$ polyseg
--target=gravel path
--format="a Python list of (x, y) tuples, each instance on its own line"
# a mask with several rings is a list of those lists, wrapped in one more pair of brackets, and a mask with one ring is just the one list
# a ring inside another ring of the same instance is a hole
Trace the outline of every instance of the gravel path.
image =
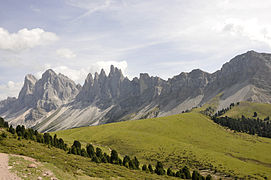
[(8, 154), (0, 153), (0, 180), (22, 180), (14, 174), (9, 171), (9, 168), (8, 163), (9, 159)]

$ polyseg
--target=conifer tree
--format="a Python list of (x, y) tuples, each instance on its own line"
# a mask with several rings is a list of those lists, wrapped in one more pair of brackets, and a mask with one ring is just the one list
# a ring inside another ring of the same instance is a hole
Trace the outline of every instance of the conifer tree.
[(165, 174), (165, 170), (164, 170), (162, 162), (158, 161), (156, 166), (155, 173), (159, 175), (164, 175)]

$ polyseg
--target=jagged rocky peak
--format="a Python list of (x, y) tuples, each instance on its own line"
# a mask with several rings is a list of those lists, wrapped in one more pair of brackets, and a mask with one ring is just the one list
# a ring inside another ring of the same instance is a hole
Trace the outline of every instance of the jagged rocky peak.
[(52, 69), (48, 69), (48, 70), (44, 72), (41, 79), (36, 82), (35, 87), (35, 91), (34, 95), (37, 100), (37, 106), (48, 111), (55, 109), (64, 103), (68, 102), (72, 99), (78, 94), (79, 90), (78, 90), (76, 85), (72, 80), (65, 76), (61, 74), (56, 74)]
[(189, 75), (194, 76), (202, 76), (206, 74), (210, 74), (206, 72), (201, 70), (202, 69), (196, 69), (192, 70), (189, 74)]
[(269, 67), (268, 67), (266, 62), (267, 62), (268, 57), (270, 58), (270, 54), (267, 58), (264, 54), (258, 53), (254, 51), (249, 51), (243, 54), (242, 54), (235, 57), (231, 60), (223, 65), (221, 69), (215, 73), (214, 72), (214, 77), (216, 77), (219, 81), (223, 81), (225, 86), (229, 86), (231, 84), (239, 82), (244, 82), (249, 80), (255, 76), (255, 75), (260, 73), (261, 74), (267, 71), (271, 68)]
[(140, 73), (140, 75), (139, 79), (145, 80), (143, 79), (149, 79), (150, 77), (148, 73)]
[(188, 79), (189, 83), (192, 83), (192, 87), (193, 86), (197, 84), (200, 86), (205, 86), (208, 82), (210, 80), (211, 74), (208, 73), (199, 69), (194, 69), (196, 70), (192, 70), (189, 74), (188, 72), (189, 81)]
[(37, 80), (34, 75), (30, 74), (26, 75), (24, 80), (24, 84), (19, 94), (18, 98), (19, 100), (23, 99), (26, 95), (31, 94), (33, 94), (34, 88), (37, 81)]
[[(79, 101), (90, 101), (90, 99), (93, 99), (93, 94), (92, 90), (93, 92), (94, 81), (93, 77), (91, 73), (89, 73), (86, 78), (82, 88), (80, 88), (80, 90), (77, 96), (76, 95), (76, 100)], [(96, 73), (95, 73), (95, 80), (96, 82), (98, 78), (98, 74)]]
[(91, 73), (89, 73), (86, 78), (85, 81), (85, 82), (83, 86), (83, 87), (88, 86), (93, 86), (94, 81), (93, 77)]
[(51, 69), (46, 70), (42, 75), (42, 78), (41, 79), (47, 80), (51, 80), (53, 78), (57, 77), (57, 74)]
[(25, 77), (25, 81), (29, 81), (33, 83), (31, 84), (35, 84), (37, 80), (35, 76), (31, 74), (27, 74)]
[[(258, 66), (263, 64), (264, 63), (266, 58), (265, 54), (260, 53), (253, 51), (249, 51), (243, 54), (239, 55), (238, 55), (222, 66), (221, 70), (228, 68), (235, 68), (232, 70), (237, 70), (237, 68), (242, 68), (238, 70), (240, 71), (241, 70), (246, 70), (248, 67), (248, 70), (252, 69), (254, 70), (258, 70), (257, 68)], [(269, 56), (266, 56), (270, 58), (270, 53)]]
[[(162, 79), (158, 77), (154, 77), (152, 76), (150, 77), (148, 73), (140, 73), (139, 82), (139, 88), (140, 94), (144, 93), (146, 91), (150, 91), (152, 95), (151, 95), (152, 97), (154, 92), (155, 94), (155, 89), (160, 89), (166, 84), (166, 83), (167, 82)], [(159, 91), (158, 95), (159, 93), (160, 95), (160, 90)], [(132, 80), (134, 81), (137, 79)]]
[(146, 90), (149, 88), (150, 84), (150, 80), (151, 80), (149, 75), (147, 74), (149, 73), (140, 73), (139, 82), (140, 94), (141, 94)]
[(99, 79), (103, 78), (101, 79), (103, 79), (107, 77), (104, 69), (101, 69), (99, 76)]
[(121, 79), (122, 81), (124, 78), (124, 77), (120, 68), (119, 70), (118, 68), (113, 66), (112, 64), (110, 67), (110, 70), (109, 77), (117, 77)]

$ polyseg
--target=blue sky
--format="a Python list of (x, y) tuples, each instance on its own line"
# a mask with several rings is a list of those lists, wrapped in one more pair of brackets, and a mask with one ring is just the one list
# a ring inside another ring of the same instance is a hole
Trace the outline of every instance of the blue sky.
[(270, 23), (271, 15), (271, 1), (265, 0), (260, 2), (253, 0), (207, 0), (203, 1), (193, 0), (150, 0), (146, 1), (140, 0), (49, 0), (43, 1), (39, 0), (0, 0), (0, 100), (10, 96), (17, 96), (22, 85), (25, 75), (30, 73), (39, 78), (46, 69), (51, 68), (66, 75), (77, 82), (82, 84), (87, 74), (99, 71), (103, 67), (107, 72), (111, 63), (122, 69), (126, 76), (130, 78), (138, 76), (140, 72), (146, 72), (154, 76), (159, 76), (166, 79), (184, 71), (188, 72), (197, 67), (208, 72), (213, 72), (220, 69), (222, 65), (236, 55), (252, 49), (261, 52), (270, 52), (271, 42), (271, 27)]

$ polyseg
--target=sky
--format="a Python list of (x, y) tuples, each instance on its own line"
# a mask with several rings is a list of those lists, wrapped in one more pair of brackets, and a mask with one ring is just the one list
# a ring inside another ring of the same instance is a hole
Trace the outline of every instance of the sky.
[(198, 68), (211, 73), (221, 68), (223, 64), (235, 56), (250, 50), (269, 53), (271, 49), (271, 26), (270, 22), (271, 16), (271, 0), (263, 0), (259, 1), (253, 0), (166, 0), (46, 0), (0, 0), (0, 100), (12, 96), (17, 97), (22, 85), (26, 74), (32, 74), (39, 78), (45, 70), (50, 68), (57, 72), (66, 75), (77, 83), (83, 84), (88, 73), (99, 72), (102, 67), (108, 73), (111, 64), (121, 69), (127, 77), (132, 78), (146, 72), (153, 76), (158, 76), (167, 79), (183, 72), (187, 72)]

